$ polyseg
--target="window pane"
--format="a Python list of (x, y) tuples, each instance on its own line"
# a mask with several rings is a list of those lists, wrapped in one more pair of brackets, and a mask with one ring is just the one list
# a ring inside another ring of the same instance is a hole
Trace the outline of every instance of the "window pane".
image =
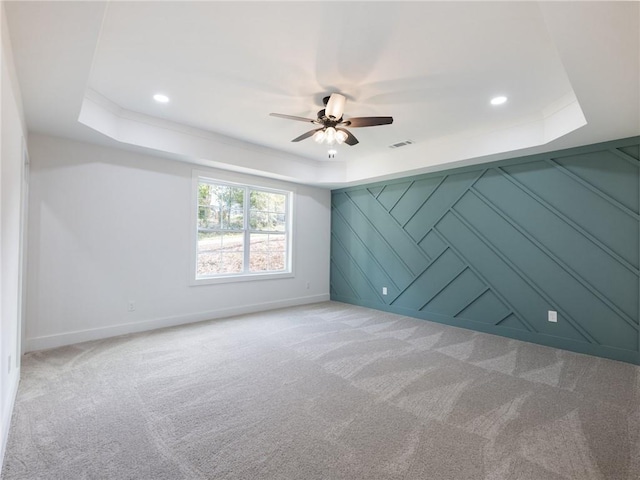
[(219, 218), (212, 209), (211, 207), (203, 206), (198, 206), (198, 228), (202, 228), (215, 229), (220, 228)]
[(243, 253), (242, 252), (238, 253), (223, 253), (221, 259), (222, 257), (222, 271), (219, 273), (226, 273), (230, 274), (235, 273), (241, 273), (243, 270)]
[(254, 272), (263, 271), (278, 271), (286, 269), (286, 236), (283, 234), (250, 234), (250, 271)]
[(228, 273), (242, 273), (243, 269), (243, 261), (244, 237), (242, 233), (199, 232), (198, 239), (197, 276), (204, 276)]
[[(223, 185), (199, 184), (199, 225), (203, 228), (236, 229), (242, 229), (244, 226), (244, 187), (238, 187)], [(211, 211), (207, 216), (207, 210)]]
[(285, 231), (285, 216), (287, 195), (283, 194), (256, 190), (250, 190), (250, 214), (249, 225), (252, 230), (281, 231)]
[(211, 198), (212, 192), (211, 194), (212, 185), (204, 183), (199, 183), (198, 188), (198, 205), (211, 205)]
[(223, 235), (223, 250), (226, 252), (243, 252), (244, 248), (244, 235), (241, 231), (237, 233), (227, 233)]
[(268, 230), (269, 220), (269, 216), (268, 212), (263, 211), (251, 210), (250, 213), (250, 229), (255, 230)]
[[(289, 262), (287, 229), (289, 193), (255, 189), (249, 186), (217, 184), (212, 180), (203, 179), (198, 185), (198, 239), (196, 264), (198, 277), (211, 277), (229, 275), (239, 275), (258, 272), (286, 272)], [(245, 237), (251, 241), (249, 245), (244, 245)], [(243, 263), (248, 258), (248, 265)]]
[(272, 207), (272, 211), (283, 214), (286, 213), (286, 209), (287, 195), (283, 194), (273, 194), (272, 198), (273, 202)]
[(244, 216), (242, 206), (239, 207), (232, 207), (229, 211), (229, 228), (234, 229), (244, 229)]
[(271, 235), (270, 242), (270, 270), (277, 271), (285, 270), (287, 266), (287, 243), (285, 233), (280, 235)]
[(278, 231), (283, 232), (286, 230), (285, 215), (278, 213), (270, 213), (270, 223), (272, 231)]
[(269, 235), (263, 234), (250, 234), (250, 271), (254, 272), (257, 271), (267, 271), (268, 269), (269, 258), (268, 245)]

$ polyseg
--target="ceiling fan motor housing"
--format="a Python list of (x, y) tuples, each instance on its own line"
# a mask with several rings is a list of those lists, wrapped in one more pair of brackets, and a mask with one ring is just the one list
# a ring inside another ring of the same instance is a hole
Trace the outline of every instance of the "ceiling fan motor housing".
[(313, 136), (318, 143), (328, 142), (331, 146), (335, 141), (352, 146), (359, 143), (355, 136), (343, 127), (367, 127), (381, 125), (385, 125), (393, 123), (393, 117), (359, 117), (344, 121), (343, 114), (346, 98), (343, 94), (334, 93), (323, 98), (325, 108), (319, 111), (316, 119), (311, 119), (289, 115), (275, 113), (271, 113), (270, 115), (287, 119), (306, 122), (309, 122), (322, 127), (317, 129), (307, 132), (292, 140), (292, 142), (298, 142)]

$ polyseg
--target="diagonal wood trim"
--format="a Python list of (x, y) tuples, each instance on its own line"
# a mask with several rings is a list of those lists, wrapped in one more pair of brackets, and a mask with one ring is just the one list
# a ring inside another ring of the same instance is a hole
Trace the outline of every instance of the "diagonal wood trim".
[[(389, 213), (393, 212), (392, 211), (398, 204), (409, 190), (415, 183), (415, 181), (411, 181), (405, 190), (388, 210)], [(379, 200), (376, 196), (376, 200), (378, 200), (379, 202)]]
[(420, 239), (415, 243), (419, 243), (418, 244), (424, 240), (429, 233), (442, 219), (460, 200), (467, 192), (471, 188), (484, 176), (488, 169), (483, 169), (480, 173), (476, 178), (471, 181), (467, 188), (462, 191), (447, 208), (443, 209), (443, 213), (439, 216), (435, 220), (432, 225)]
[[(395, 225), (400, 229), (409, 241), (416, 244), (418, 250), (426, 260), (431, 261), (431, 257), (422, 249), (418, 246), (418, 242), (417, 242), (409, 235), (395, 218), (391, 214), (390, 218)], [(403, 193), (400, 197), (394, 204), (394, 205), (391, 209), (387, 210), (379, 199), (375, 198), (376, 203), (384, 210), (390, 214), (391, 210), (395, 207), (402, 197), (408, 191), (410, 187), (407, 187)], [(414, 182), (411, 182), (412, 186)]]
[(429, 297), (425, 303), (417, 310), (421, 311), (434, 299), (450, 285), (464, 272), (469, 269), (468, 265), (464, 265), (458, 272), (439, 289)]
[[(365, 280), (370, 289), (371, 289), (381, 302), (383, 302), (382, 296), (376, 292), (377, 291), (371, 283), (369, 278), (364, 272), (360, 266), (355, 260), (348, 250), (345, 247), (338, 237), (332, 236), (335, 240), (340, 246), (356, 268)], [(356, 292), (358, 290), (353, 290)]]
[(614, 259), (637, 276), (640, 276), (640, 270), (633, 265), (595, 237), (550, 204), (534, 192), (503, 170), (501, 166), (494, 169), (501, 174), (509, 181), (540, 204), (590, 241), (605, 252)]
[[(394, 253), (398, 259), (402, 262), (409, 272), (414, 272), (411, 268), (401, 256), (396, 251), (387, 239), (385, 235), (376, 224), (376, 223), (370, 220), (369, 215), (367, 215), (353, 198), (347, 194), (347, 197), (354, 206), (371, 227)], [(398, 234), (402, 236), (414, 249), (417, 254), (428, 261), (428, 257), (422, 249), (418, 247), (413, 238), (403, 229), (399, 226), (398, 230)], [(387, 213), (387, 212), (383, 205), (376, 199), (375, 205), (379, 206), (381, 212)]]
[[(395, 289), (399, 288), (395, 281), (387, 274), (385, 269), (379, 262), (376, 257), (364, 241), (352, 227), (351, 225), (344, 217), (337, 208), (334, 208), (333, 211), (344, 223), (363, 248), (368, 254), (368, 255), (372, 260), (386, 276)], [(413, 275), (411, 271), (403, 263), (409, 275)], [(343, 242), (336, 236), (332, 234), (336, 239), (340, 240), (340, 244), (344, 247)], [(382, 237), (383, 242), (388, 245), (388, 243)], [(397, 258), (397, 253), (396, 255), (394, 251), (394, 253)]]
[(503, 316), (499, 321), (494, 324), (496, 326), (500, 325), (503, 322), (512, 315), (512, 312), (509, 312)]
[(450, 211), (461, 222), (497, 256), (506, 264), (540, 296), (549, 304), (555, 306), (555, 308), (580, 335), (586, 340), (591, 343), (599, 345), (600, 343), (566, 311), (560, 307), (556, 301), (555, 301), (527, 275), (507, 257), (501, 252), (479, 231), (454, 209)]
[(398, 293), (392, 300), (388, 305), (391, 305), (409, 288), (419, 279), (422, 275), (426, 271), (438, 260), (446, 253), (449, 247), (446, 247), (437, 255), (431, 260), (421, 273), (417, 274), (405, 287), (398, 291)]
[(409, 222), (414, 218), (417, 213), (427, 202), (440, 187), (444, 182), (448, 176), (449, 175), (444, 175), (433, 190), (426, 197), (424, 201), (417, 207), (413, 213), (401, 226), (404, 229)]
[(637, 167), (640, 167), (640, 160), (636, 159), (632, 156), (626, 153), (621, 151), (617, 148), (613, 148), (606, 151), (612, 153), (625, 160), (631, 164)]
[(451, 316), (454, 317), (454, 318), (461, 314), (461, 313), (472, 305), (481, 297), (486, 293), (491, 290), (490, 288), (485, 286), (485, 288), (481, 290), (478, 294), (469, 301), (468, 301), (466, 305), (461, 308), (455, 313)]
[[(353, 256), (345, 246), (341, 239), (336, 235), (333, 232), (331, 236), (340, 245), (346, 254), (351, 260), (366, 280), (370, 287), (382, 301), (382, 297), (377, 293), (377, 289), (371, 284), (368, 274), (367, 276)], [(393, 285), (396, 290), (398, 287), (393, 280), (386, 273), (384, 269), (377, 261), (359, 237), (352, 231), (355, 237), (367, 251), (369, 255), (380, 269), (385, 275), (388, 279), (391, 285)], [(348, 224), (344, 219), (338, 212), (334, 212), (341, 217), (344, 222), (348, 225)]]
[(480, 280), (490, 287), (493, 294), (509, 309), (513, 312), (516, 316), (530, 332), (538, 333), (537, 331), (516, 308), (515, 309), (511, 303), (507, 301), (505, 297), (486, 279), (484, 275), (482, 275), (478, 269), (473, 266), (471, 262), (455, 248), (437, 228), (437, 226), (432, 229), (438, 236), (458, 257), (464, 263), (469, 266), (469, 268), (473, 273), (477, 275)]
[(361, 299), (356, 290), (348, 279), (348, 278), (344, 273), (338, 264), (332, 260), (331, 259), (330, 265), (331, 263), (331, 268), (335, 270), (342, 278), (351, 290), (356, 297), (357, 299)]
[(540, 250), (549, 257), (578, 282), (587, 289), (603, 303), (633, 328), (637, 330), (639, 329), (638, 323), (631, 317), (617, 306), (595, 287), (591, 284), (539, 241), (530, 233), (511, 218), (489, 199), (476, 189), (472, 187), (471, 192), (503, 219), (524, 236)]
[(582, 185), (593, 193), (633, 218), (634, 220), (639, 221), (640, 217), (638, 214), (593, 185), (561, 165), (553, 159), (549, 158), (545, 160), (547, 164), (560, 171), (568, 177)]

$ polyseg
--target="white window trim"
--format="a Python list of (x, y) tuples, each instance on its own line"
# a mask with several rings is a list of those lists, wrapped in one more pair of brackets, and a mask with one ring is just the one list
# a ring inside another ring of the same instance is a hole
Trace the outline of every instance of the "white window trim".
[[(196, 286), (240, 282), (270, 280), (296, 277), (294, 268), (295, 262), (294, 248), (295, 236), (295, 224), (293, 220), (295, 213), (296, 189), (293, 185), (281, 183), (273, 180), (253, 177), (245, 177), (229, 172), (192, 170), (192, 193), (190, 205), (191, 229), (190, 239), (191, 247), (189, 279), (189, 286)], [(213, 277), (198, 278), (197, 274), (198, 240), (198, 187), (201, 179), (208, 180), (214, 183), (246, 187), (289, 194), (289, 199), (287, 225), (288, 258), (289, 270), (282, 272), (270, 272), (230, 274)]]

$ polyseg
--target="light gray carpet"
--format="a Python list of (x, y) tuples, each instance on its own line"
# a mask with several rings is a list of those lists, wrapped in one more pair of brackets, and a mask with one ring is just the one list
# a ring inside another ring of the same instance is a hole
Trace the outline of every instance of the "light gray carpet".
[(338, 303), (329, 302), (126, 336), (26, 355), (2, 479), (410, 479), (627, 480), (640, 478), (640, 367), (587, 356)]

